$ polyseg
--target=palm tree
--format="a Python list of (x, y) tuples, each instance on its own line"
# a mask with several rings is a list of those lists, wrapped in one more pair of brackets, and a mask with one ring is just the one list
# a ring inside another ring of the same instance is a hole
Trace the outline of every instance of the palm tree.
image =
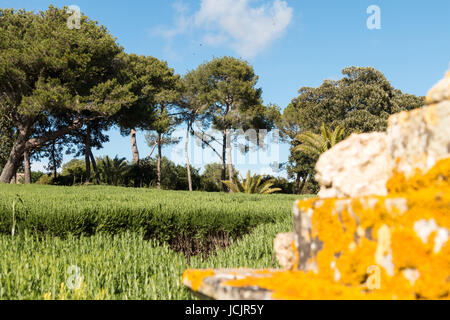
[(125, 158), (120, 158), (116, 155), (114, 159), (109, 158), (109, 156), (103, 157), (105, 158), (100, 159), (98, 167), (99, 167), (100, 173), (102, 177), (102, 181), (104, 181), (108, 184), (117, 186), (121, 184), (124, 176), (128, 170), (128, 163)]
[(272, 188), (275, 179), (270, 179), (261, 184), (263, 177), (262, 175), (255, 175), (251, 176), (250, 171), (248, 171), (246, 180), (241, 175), (241, 181), (235, 178), (231, 180), (221, 181), (233, 192), (238, 193), (261, 194), (269, 194), (282, 190), (279, 188)]
[(294, 151), (299, 151), (307, 153), (313, 156), (318, 157), (323, 153), (331, 148), (343, 140), (344, 140), (345, 130), (342, 126), (337, 126), (333, 132), (322, 122), (321, 134), (317, 134), (308, 131), (298, 135), (295, 139), (301, 144), (294, 149)]

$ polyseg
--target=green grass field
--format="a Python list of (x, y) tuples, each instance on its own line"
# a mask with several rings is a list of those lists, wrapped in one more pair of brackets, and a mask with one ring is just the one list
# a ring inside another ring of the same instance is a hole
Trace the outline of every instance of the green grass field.
[[(181, 276), (186, 268), (227, 268), (238, 267), (265, 268), (277, 265), (273, 256), (273, 239), (277, 233), (292, 231), (291, 209), (294, 201), (300, 197), (291, 195), (256, 195), (166, 191), (104, 187), (60, 187), (42, 186), (0, 185), (0, 253), (3, 258), (0, 263), (0, 299), (193, 299), (192, 295), (181, 283)], [(210, 251), (213, 244), (221, 244), (221, 249)], [(197, 250), (188, 250), (193, 243), (197, 244)], [(195, 252), (202, 252), (208, 255), (191, 255)]]

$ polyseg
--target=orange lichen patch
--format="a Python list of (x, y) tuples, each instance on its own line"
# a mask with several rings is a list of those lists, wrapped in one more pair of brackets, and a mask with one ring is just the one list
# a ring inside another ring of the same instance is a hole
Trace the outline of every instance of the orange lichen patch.
[(382, 290), (378, 291), (368, 291), (364, 286), (355, 287), (338, 284), (330, 281), (312, 273), (306, 273), (302, 271), (286, 271), (284, 272), (274, 272), (270, 273), (265, 276), (252, 276), (237, 280), (230, 280), (223, 283), (225, 285), (237, 287), (257, 287), (272, 291), (272, 298), (283, 300), (315, 300), (319, 299), (324, 300), (343, 299), (341, 300), (388, 299), (404, 299), (413, 298), (413, 296), (403, 293), (395, 295)]
[(426, 243), (421, 240), (413, 230), (403, 228), (395, 231), (392, 236), (392, 244), (393, 260), (398, 273), (406, 269), (415, 270), (419, 276), (414, 282), (413, 287), (417, 296), (421, 298), (432, 299), (437, 299), (449, 296), (450, 286), (449, 269), (450, 271), (450, 246), (449, 242), (443, 245), (439, 252), (434, 253), (434, 243), (435, 237), (431, 235)]
[(212, 269), (207, 270), (203, 270), (187, 269), (183, 274), (182, 279), (183, 283), (189, 283), (192, 290), (197, 291), (200, 287), (203, 281), (206, 277), (210, 277), (215, 275), (215, 273)]
[(386, 184), (389, 194), (401, 194), (433, 187), (436, 188), (450, 188), (450, 158), (448, 159), (444, 159), (437, 162), (434, 167), (424, 174), (418, 169), (408, 178), (403, 173), (395, 172), (391, 179)]
[(303, 200), (298, 202), (298, 208), (301, 210), (306, 211), (312, 207), (313, 205), (317, 200), (318, 199), (311, 198), (309, 199)]
[(389, 196), (366, 197), (355, 199), (323, 199), (320, 206), (310, 201), (305, 201), (298, 204), (300, 210), (305, 213), (309, 211), (308, 218), (303, 215), (302, 219), (311, 219), (311, 234), (313, 239), (318, 239), (323, 244), (321, 250), (314, 256), (308, 258), (316, 265), (317, 277), (344, 287), (360, 288), (364, 286), (368, 278), (367, 267), (376, 266), (380, 268), (381, 288), (376, 294), (395, 299), (433, 299), (450, 298), (450, 244), (448, 231), (450, 227), (450, 158), (438, 161), (435, 166), (424, 174), (418, 170), (408, 177), (401, 173), (395, 173), (387, 185)]

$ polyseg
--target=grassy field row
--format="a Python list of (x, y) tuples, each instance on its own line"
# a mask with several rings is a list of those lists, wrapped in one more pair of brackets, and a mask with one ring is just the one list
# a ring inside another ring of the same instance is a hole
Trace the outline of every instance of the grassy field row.
[(0, 299), (119, 299), (123, 300), (174, 299), (180, 300), (194, 298), (181, 282), (182, 273), (188, 268), (232, 268), (236, 267), (265, 268), (277, 265), (273, 256), (273, 239), (277, 233), (292, 231), (292, 220), (290, 216), (286, 216), (276, 223), (259, 225), (252, 233), (235, 242), (225, 250), (219, 250), (207, 259), (197, 256), (187, 260), (183, 254), (173, 252), (166, 244), (143, 240), (142, 234), (129, 232), (117, 235), (99, 234), (89, 237), (79, 237), (69, 236), (64, 240), (47, 235), (38, 241), (35, 236), (25, 234), (15, 237), (0, 235)]
[[(181, 283), (182, 273), (189, 268), (234, 268), (238, 267), (267, 268), (276, 265), (273, 253), (273, 240), (277, 233), (293, 230), (291, 212), (293, 202), (300, 197), (292, 195), (254, 195), (193, 192), (195, 193), (109, 187), (70, 187), (7, 185), (0, 185), (0, 295), (0, 299), (193, 299), (192, 295)], [(182, 250), (175, 251), (174, 239), (189, 249), (194, 243), (210, 239), (207, 255), (190, 255)], [(226, 236), (225, 247), (217, 235)]]
[(76, 236), (91, 235), (102, 232), (116, 235), (125, 231), (142, 232), (146, 238), (166, 242), (181, 235), (193, 238), (200, 238), (211, 232), (223, 232), (233, 237), (247, 233), (259, 224), (276, 222), (289, 214), (294, 200), (299, 197), (292, 195), (254, 195), (196, 192), (181, 192), (96, 186), (84, 187), (65, 187), (26, 185), (0, 185), (0, 234), (11, 234), (12, 228), (17, 235), (27, 231), (32, 234), (65, 237), (71, 234)]

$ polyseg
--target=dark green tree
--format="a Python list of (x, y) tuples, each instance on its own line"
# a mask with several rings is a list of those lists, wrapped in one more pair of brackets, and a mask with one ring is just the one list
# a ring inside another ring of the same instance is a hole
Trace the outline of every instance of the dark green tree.
[(305, 147), (299, 147), (300, 142), (295, 139), (298, 135), (307, 132), (315, 134), (321, 134), (321, 124), (323, 123), (333, 131), (338, 127), (344, 128), (347, 137), (354, 131), (359, 133), (385, 130), (387, 126), (387, 121), (390, 115), (401, 111), (414, 109), (424, 105), (424, 98), (402, 93), (401, 91), (393, 88), (389, 82), (381, 72), (371, 67), (350, 67), (342, 70), (343, 78), (337, 81), (326, 80), (319, 88), (304, 87), (299, 90), (300, 95), (287, 106), (279, 122), (279, 126), (286, 141), (291, 141), (291, 153), (287, 168), (289, 177), (296, 177), (296, 190), (301, 191), (309, 182), (311, 190), (318, 190), (317, 185), (314, 180), (314, 167), (318, 157), (303, 152), (295, 151)]
[(273, 114), (273, 108), (264, 106), (261, 99), (262, 89), (256, 87), (258, 77), (251, 66), (245, 61), (231, 57), (225, 57), (221, 58), (216, 58), (199, 66), (196, 71), (197, 75), (202, 78), (197, 82), (200, 86), (200, 97), (201, 105), (204, 104), (208, 105), (208, 114), (210, 117), (213, 129), (218, 130), (222, 136), (221, 143), (214, 137), (210, 137), (209, 141), (204, 139), (209, 145), (213, 142), (218, 142), (221, 146), (220, 160), (222, 161), (222, 180), (226, 180), (226, 159), (228, 159), (228, 170), (230, 176), (234, 176), (232, 161), (232, 134), (231, 130), (247, 131), (249, 129), (272, 129), (274, 124), (274, 119), (270, 119)]
[[(150, 131), (154, 132), (154, 137), (153, 142), (155, 143), (157, 150), (157, 157), (158, 161), (157, 166), (157, 187), (161, 188), (161, 170), (162, 148), (164, 144), (171, 144), (168, 142), (175, 142), (171, 137), (174, 130), (181, 120), (175, 112), (181, 96), (182, 89), (182, 85), (180, 76), (175, 74), (173, 69), (169, 68), (166, 62), (160, 62), (153, 70), (158, 79), (153, 100), (154, 116), (150, 127)], [(146, 141), (150, 145), (152, 135), (146, 136)]]
[(180, 98), (180, 102), (178, 103), (180, 110), (180, 118), (186, 125), (185, 148), (185, 156), (189, 191), (193, 190), (191, 174), (191, 168), (189, 156), (190, 137), (196, 134), (195, 131), (194, 124), (196, 124), (202, 128), (209, 126), (209, 122), (208, 105), (204, 103), (202, 88), (204, 87), (203, 81), (207, 81), (207, 77), (202, 75), (200, 70), (195, 70), (187, 73), (182, 79), (182, 94)]
[(174, 75), (173, 70), (168, 68), (167, 63), (150, 56), (140, 56), (133, 54), (124, 55), (125, 66), (121, 72), (121, 83), (130, 85), (130, 91), (138, 98), (130, 108), (124, 108), (117, 114), (116, 119), (123, 135), (130, 135), (133, 164), (139, 164), (139, 152), (136, 141), (136, 129), (152, 130), (152, 126), (155, 121), (160, 121), (162, 114), (161, 105), (165, 107), (175, 101), (178, 97), (180, 85), (178, 76)]
[(2, 114), (2, 110), (5, 111), (4, 109), (0, 108), (0, 169), (1, 171), (7, 162), (10, 150), (11, 150), (13, 142), (13, 135), (14, 135), (12, 122), (9, 120), (5, 114)]
[[(178, 165), (171, 161), (166, 157), (162, 157), (161, 162), (162, 177), (161, 184), (161, 188), (171, 190), (188, 190), (189, 188), (187, 176), (187, 171), (186, 166)], [(200, 189), (200, 176), (197, 169), (190, 167), (191, 177), (194, 191)], [(158, 159), (151, 159), (150, 162), (154, 168), (156, 168)]]
[(294, 138), (302, 133), (309, 132), (320, 135), (322, 122), (333, 131), (339, 126), (345, 130), (345, 137), (354, 132), (360, 133), (386, 130), (388, 117), (395, 113), (420, 107), (424, 104), (424, 98), (404, 93), (394, 88), (381, 72), (371, 67), (349, 67), (342, 70), (343, 78), (337, 81), (326, 80), (319, 88), (304, 87), (299, 90), (299, 95), (285, 108), (279, 125), (285, 139), (291, 142), (291, 154), (289, 158), (288, 173), (290, 177), (296, 176), (297, 190), (301, 190), (307, 183), (311, 181), (313, 191), (317, 189), (313, 178), (315, 173), (313, 169), (318, 158), (295, 150), (299, 143)]
[(355, 132), (362, 132), (384, 131), (387, 126), (388, 117), (394, 113), (419, 107), (424, 104), (424, 98), (402, 93), (400, 90), (395, 90), (381, 72), (371, 67), (348, 67), (341, 72), (345, 76), (340, 80), (336, 81), (326, 80), (319, 88), (304, 87), (299, 90), (300, 95), (289, 104), (283, 113), (284, 127), (295, 135), (305, 131), (319, 133), (323, 122), (333, 131), (340, 124), (348, 133)]
[(22, 10), (0, 9), (0, 109), (12, 122), (14, 133), (13, 144), (0, 178), (0, 182), (8, 183), (23, 159), (25, 150), (33, 150), (52, 140), (70, 133), (75, 129), (79, 129), (87, 122), (113, 115), (121, 108), (134, 102), (135, 98), (129, 91), (127, 86), (120, 85), (117, 79), (117, 74), (123, 64), (119, 56), (122, 50), (104, 27), (82, 15), (80, 29), (70, 29), (66, 26), (69, 15), (64, 8), (60, 9), (50, 6), (47, 11), (35, 13)]

